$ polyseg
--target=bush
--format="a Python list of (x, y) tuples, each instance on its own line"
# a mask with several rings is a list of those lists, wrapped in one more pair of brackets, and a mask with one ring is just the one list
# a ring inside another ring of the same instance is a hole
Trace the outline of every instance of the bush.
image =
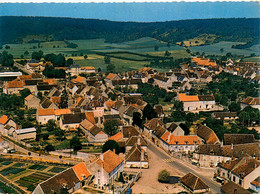
[(158, 175), (158, 181), (164, 183), (168, 183), (169, 182), (170, 172), (169, 172), (165, 169), (161, 171), (160, 171)]

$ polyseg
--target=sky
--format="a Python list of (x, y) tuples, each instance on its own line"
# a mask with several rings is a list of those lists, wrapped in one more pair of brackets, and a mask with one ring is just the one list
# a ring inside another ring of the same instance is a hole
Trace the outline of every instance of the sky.
[(173, 20), (194, 19), (217, 18), (256, 18), (260, 16), (260, 7), (258, 2), (172, 2), (160, 3), (155, 3), (36, 3), (4, 3), (0, 4), (0, 16), (40, 16), (63, 17), (105, 19), (115, 21), (129, 21), (144, 22), (167, 21)]

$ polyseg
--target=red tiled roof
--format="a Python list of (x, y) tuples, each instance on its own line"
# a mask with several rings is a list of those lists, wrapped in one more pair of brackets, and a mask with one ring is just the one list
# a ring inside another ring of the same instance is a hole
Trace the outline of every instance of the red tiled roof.
[(26, 101), (30, 100), (33, 96), (31, 93), (30, 95), (28, 95), (25, 99)]
[(84, 180), (83, 179), (84, 176), (85, 178), (85, 179), (91, 175), (91, 174), (88, 170), (85, 164), (85, 163), (82, 162), (78, 164), (72, 167), (72, 168), (80, 181)]
[[(198, 145), (199, 143), (199, 141), (198, 136), (175, 136), (171, 134), (167, 131), (167, 132), (163, 133), (165, 134), (161, 136), (161, 139), (170, 145)], [(170, 136), (168, 135), (170, 134)]]
[(8, 121), (8, 116), (7, 115), (3, 115), (0, 119), (0, 124), (4, 124), (3, 125)]
[(7, 83), (7, 87), (10, 88), (23, 88), (24, 84), (24, 82), (23, 81), (13, 80), (14, 81), (10, 81)]
[(115, 75), (116, 74), (110, 73), (109, 73), (106, 78), (106, 79), (110, 79), (110, 80), (114, 79)]
[(40, 116), (55, 115), (55, 110), (53, 109), (39, 109), (37, 110), (38, 112), (39, 117)]
[(180, 93), (178, 94), (180, 101), (184, 102), (195, 101), (199, 101), (199, 100), (198, 96), (189, 96), (184, 93)]
[(115, 168), (121, 164), (124, 160), (121, 158), (116, 154), (113, 151), (109, 150), (104, 153), (103, 154), (104, 160), (101, 160), (100, 156), (97, 158), (96, 163), (101, 166), (102, 166), (103, 163), (104, 169), (107, 173), (111, 173)]
[(94, 126), (96, 124), (94, 116), (94, 113), (92, 112), (85, 112), (86, 118), (86, 119), (92, 123)]
[(113, 136), (112, 136), (109, 138), (107, 139), (110, 140), (118, 141), (121, 140), (123, 138), (123, 134), (120, 132), (118, 132), (118, 133)]

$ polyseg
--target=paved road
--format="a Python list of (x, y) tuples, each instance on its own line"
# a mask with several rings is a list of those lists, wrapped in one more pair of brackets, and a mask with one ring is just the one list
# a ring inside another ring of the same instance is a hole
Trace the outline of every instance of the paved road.
[[(191, 172), (201, 178), (210, 188), (212, 192), (216, 193), (220, 193), (220, 185), (209, 178), (209, 177), (202, 175), (199, 168), (194, 166), (188, 165), (187, 162), (177, 159), (174, 158), (174, 160), (168, 163), (176, 169), (186, 174), (190, 172)], [(154, 153), (156, 155), (162, 159), (168, 159), (171, 157), (166, 153), (160, 148), (159, 148), (149, 141), (148, 145), (148, 149)]]

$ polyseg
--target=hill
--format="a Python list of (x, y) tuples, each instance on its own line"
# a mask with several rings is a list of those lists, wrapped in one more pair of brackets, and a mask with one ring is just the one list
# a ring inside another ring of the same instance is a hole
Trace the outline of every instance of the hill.
[(151, 37), (170, 43), (174, 43), (195, 38), (203, 34), (217, 35), (213, 42), (225, 41), (248, 42), (260, 39), (259, 38), (259, 31), (260, 19), (256, 18), (246, 19), (247, 18), (214, 19), (207, 19), (185, 20), (147, 23), (131, 22), (117, 22), (105, 20), (89, 19), (62, 18), (50, 17), (34, 17), (12, 16), (0, 16), (0, 30), (1, 28), (0, 44), (30, 42), (47, 41), (74, 40), (100, 38), (104, 38), (108, 42), (114, 43), (135, 40), (144, 37)]

